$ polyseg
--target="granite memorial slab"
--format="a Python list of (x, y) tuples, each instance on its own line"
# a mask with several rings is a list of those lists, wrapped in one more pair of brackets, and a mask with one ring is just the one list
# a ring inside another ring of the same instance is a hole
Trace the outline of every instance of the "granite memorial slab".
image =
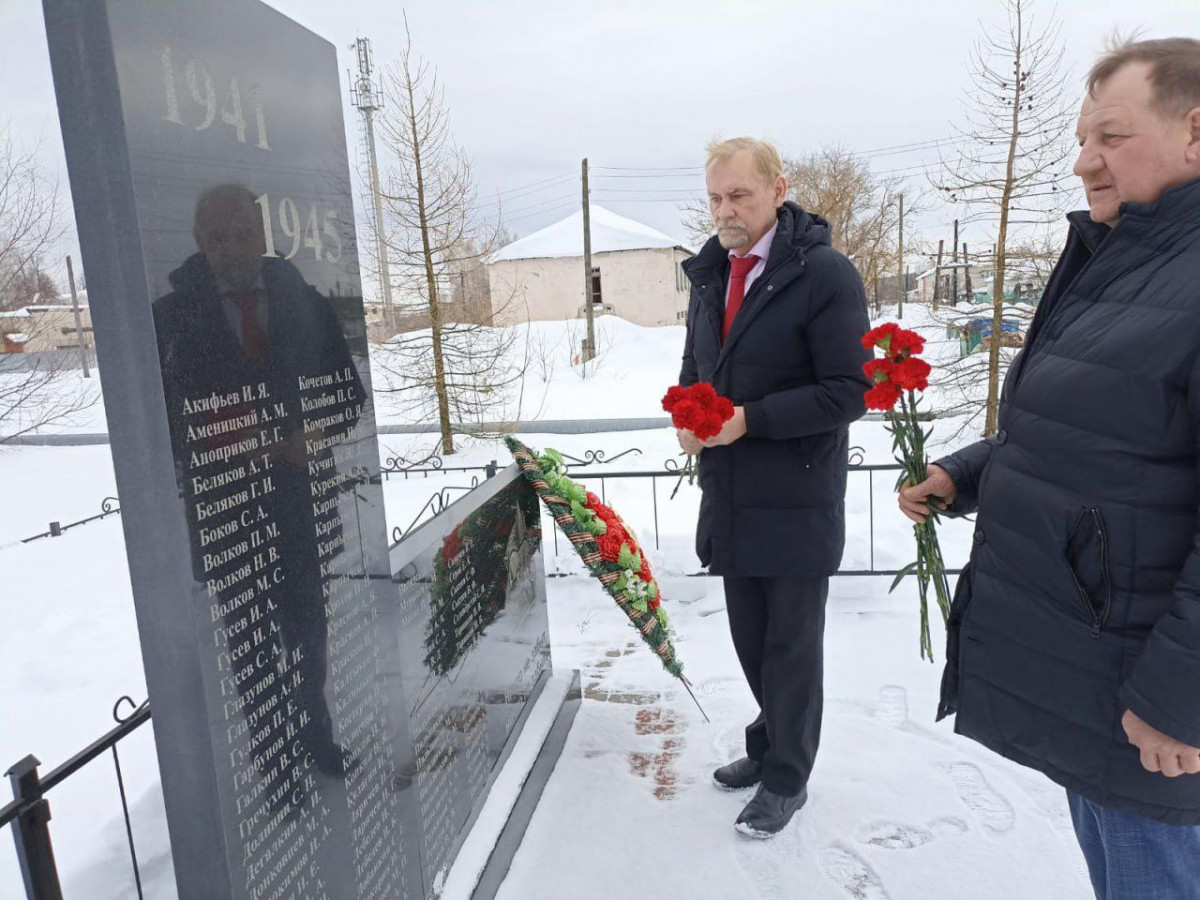
[(510, 469), (393, 548), (388, 548), (337, 58), (332, 45), (257, 0), (208, 0), (201, 4), (127, 0), (43, 0), (51, 57), (92, 317), (180, 898), (414, 898), (430, 896), (448, 868), (550, 664), (536, 498)]

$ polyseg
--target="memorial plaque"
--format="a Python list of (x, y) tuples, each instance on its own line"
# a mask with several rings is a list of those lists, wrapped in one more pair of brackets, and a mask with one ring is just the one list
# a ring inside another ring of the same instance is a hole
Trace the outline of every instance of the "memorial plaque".
[(256, 0), (163, 3), (158, 0), (44, 0), (50, 49), (96, 340), (179, 892), (181, 898), (422, 898), (448, 864), (549, 658), (535, 500), (511, 473), (488, 482), (463, 508), (461, 524), (443, 516), (419, 533), (421, 541), (445, 527), (436, 549), (404, 544), (388, 553), (336, 54), (331, 45)]
[(415, 744), (425, 866), (431, 891), (454, 857), (464, 833), (520, 723), (551, 667), (538, 498), (514, 465), (411, 534), (392, 550), (392, 565), (399, 588), (398, 618), (400, 623), (403, 693), (408, 702), (408, 720)]

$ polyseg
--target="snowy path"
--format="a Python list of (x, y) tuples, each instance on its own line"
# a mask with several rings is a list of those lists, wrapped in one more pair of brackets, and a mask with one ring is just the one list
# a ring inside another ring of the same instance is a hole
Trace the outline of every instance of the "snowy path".
[(752, 792), (725, 793), (711, 786), (710, 769), (739, 755), (753, 702), (731, 650), (719, 579), (666, 579), (666, 589), (681, 638), (679, 649), (712, 723), (707, 725), (684, 692), (677, 690), (600, 593), (580, 577), (551, 583), (556, 665), (582, 668), (588, 697), (503, 889), (501, 900), (600, 900), (611, 897), (881, 900), (1053, 898), (1086, 900), (1091, 895), (1070, 828), (1063, 792), (1039, 776), (1005, 762), (933, 722), (940, 668), (917, 660), (915, 600), (907, 590), (886, 599), (886, 583), (836, 578), (832, 586), (827, 631), (825, 729), (807, 806), (780, 837), (764, 843), (736, 835), (731, 823)]

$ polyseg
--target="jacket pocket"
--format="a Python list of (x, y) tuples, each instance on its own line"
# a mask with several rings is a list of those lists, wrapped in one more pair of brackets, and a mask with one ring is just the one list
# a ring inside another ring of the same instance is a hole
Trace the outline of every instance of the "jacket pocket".
[(788, 440), (791, 448), (805, 468), (811, 468), (813, 458), (812, 445), (812, 439), (808, 437), (796, 438)]
[(823, 432), (798, 438), (789, 439), (788, 443), (805, 468), (811, 468), (813, 464), (830, 452), (830, 448), (836, 438), (833, 432)]
[(1103, 518), (1099, 509), (1094, 507), (1083, 507), (1077, 515), (1073, 525), (1068, 534), (1065, 551), (1066, 561), (1077, 593), (1080, 607), (1092, 629), (1092, 637), (1098, 637), (1101, 629), (1107, 621), (1111, 604), (1111, 584), (1108, 553), (1108, 538)]
[(973, 591), (971, 565), (969, 561), (960, 574), (956, 586), (947, 623), (946, 658), (941, 687), (941, 694), (936, 718), (937, 722), (957, 711), (959, 676), (960, 640), (962, 626), (971, 603)]

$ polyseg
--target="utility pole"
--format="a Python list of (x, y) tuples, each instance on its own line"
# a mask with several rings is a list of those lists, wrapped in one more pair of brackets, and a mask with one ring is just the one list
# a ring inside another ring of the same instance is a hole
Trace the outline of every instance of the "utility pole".
[(364, 128), (363, 137), (368, 156), (371, 194), (375, 217), (377, 249), (384, 310), (384, 318), (389, 330), (393, 325), (391, 284), (384, 224), (381, 192), (373, 123), (373, 115), (383, 107), (383, 95), (381, 90), (376, 89), (372, 79), (373, 64), (369, 39), (359, 37), (351, 47), (356, 50), (359, 72), (357, 80), (351, 80), (351, 94), (353, 105), (362, 113)]
[(937, 311), (939, 307), (941, 284), (941, 269), (943, 261), (944, 245), (944, 240), (939, 240), (934, 275), (934, 288), (932, 304), (934, 311)]
[(906, 289), (906, 283), (904, 257), (904, 196), (902, 192), (898, 195), (899, 201), (899, 242), (897, 284), (898, 310), (898, 318), (903, 318), (904, 300)]
[(587, 326), (586, 344), (581, 355), (584, 364), (595, 357), (595, 340), (593, 311), (594, 295), (594, 288), (591, 253), (590, 216), (588, 176), (588, 161), (585, 157), (582, 162), (582, 208), (585, 280), (585, 306)]
[(75, 328), (79, 349), (83, 378), (91, 378), (88, 366), (88, 353), (81, 324), (81, 315), (73, 270), (72, 259), (68, 254), (66, 261), (70, 289), (72, 300)]
[(952, 296), (951, 300), (952, 306), (958, 303), (959, 296), (959, 285), (958, 268), (959, 256), (958, 249), (959, 245), (958, 241), (959, 235), (959, 220), (955, 219), (953, 225), (953, 247), (952, 260), (954, 264), (952, 280)]
[(965, 291), (970, 298), (973, 298), (973, 289), (968, 252), (968, 245), (964, 242), (962, 246), (962, 259), (964, 267)]

